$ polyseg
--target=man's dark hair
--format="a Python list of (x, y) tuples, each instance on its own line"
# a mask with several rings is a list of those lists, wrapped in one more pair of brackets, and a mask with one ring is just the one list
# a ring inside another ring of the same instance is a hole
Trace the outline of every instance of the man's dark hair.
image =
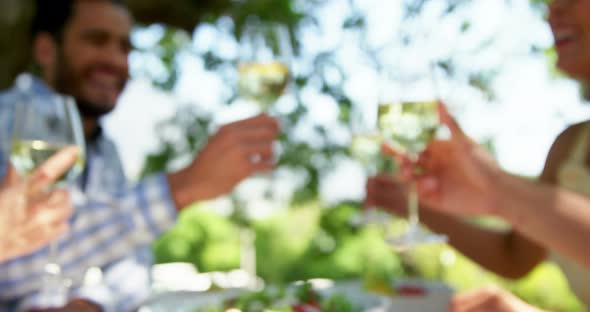
[[(56, 40), (60, 41), (62, 38), (64, 29), (67, 23), (72, 16), (74, 4), (78, 1), (83, 1), (81, 0), (35, 0), (36, 8), (31, 31), (31, 38), (35, 38), (39, 33), (46, 32), (52, 35)], [(107, 0), (113, 3), (125, 6), (125, 0)]]

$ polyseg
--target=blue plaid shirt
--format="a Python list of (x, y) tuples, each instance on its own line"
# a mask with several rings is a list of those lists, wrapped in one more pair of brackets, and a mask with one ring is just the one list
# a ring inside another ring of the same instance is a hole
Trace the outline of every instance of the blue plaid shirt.
[[(70, 223), (72, 229), (58, 241), (59, 259), (64, 275), (73, 281), (72, 297), (87, 299), (101, 305), (105, 311), (133, 311), (150, 293), (150, 270), (153, 260), (149, 244), (176, 222), (176, 211), (165, 175), (159, 174), (145, 179), (134, 186), (128, 186), (116, 148), (110, 140), (99, 133), (91, 142), (87, 142), (87, 169), (77, 185), (69, 188), (75, 211)], [(44, 265), (48, 260), (48, 247), (32, 254), (0, 263), (0, 311), (12, 311), (23, 310), (34, 306), (39, 299), (38, 292), (40, 288)], [(0, 94), (0, 176), (4, 175), (8, 158), (14, 110), (23, 93), (15, 87), (9, 91)], [(42, 100), (53, 92), (40, 80), (33, 78), (27, 96), (42, 105)], [(100, 267), (104, 275), (100, 283), (86, 286), (83, 281), (86, 270), (91, 267)]]

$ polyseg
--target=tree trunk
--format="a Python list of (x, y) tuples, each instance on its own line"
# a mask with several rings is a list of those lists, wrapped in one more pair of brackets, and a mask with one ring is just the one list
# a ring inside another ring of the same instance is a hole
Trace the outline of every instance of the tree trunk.
[[(30, 64), (30, 26), (34, 11), (34, 0), (0, 0), (0, 90), (9, 87), (16, 76), (27, 68)], [(130, 10), (138, 23), (145, 24), (162, 23), (192, 32), (197, 23), (205, 16), (217, 16), (228, 10), (232, 4), (232, 0), (127, 0)]]
[(33, 7), (32, 0), (2, 0), (0, 3), (0, 89), (4, 89), (10, 86), (16, 76), (27, 68), (30, 58), (30, 42), (29, 38), (30, 24), (33, 14)]

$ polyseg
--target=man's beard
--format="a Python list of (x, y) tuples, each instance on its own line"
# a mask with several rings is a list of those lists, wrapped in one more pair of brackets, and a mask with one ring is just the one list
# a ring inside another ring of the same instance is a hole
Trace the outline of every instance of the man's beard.
[(55, 87), (57, 92), (74, 97), (76, 101), (79, 112), (86, 119), (97, 119), (109, 113), (114, 109), (114, 105), (108, 105), (105, 103), (96, 103), (85, 98), (81, 93), (81, 88), (78, 84), (83, 78), (77, 76), (61, 50), (58, 54), (55, 81)]
[(76, 102), (78, 109), (80, 113), (84, 118), (93, 119), (97, 119), (111, 112), (113, 108), (95, 104), (85, 100), (79, 97), (75, 97)]

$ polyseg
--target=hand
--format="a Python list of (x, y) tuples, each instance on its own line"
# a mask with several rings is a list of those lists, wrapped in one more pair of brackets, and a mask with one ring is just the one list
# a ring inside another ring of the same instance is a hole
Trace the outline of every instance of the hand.
[(363, 207), (370, 208), (378, 207), (399, 216), (405, 216), (407, 213), (407, 193), (405, 185), (399, 181), (397, 181), (390, 175), (383, 174), (371, 177), (367, 180), (366, 189), (366, 196)]
[(450, 312), (541, 312), (541, 310), (529, 305), (510, 293), (499, 288), (495, 287), (487, 287), (459, 295), (458, 295), (453, 298), (450, 308)]
[(73, 211), (67, 192), (63, 190), (45, 191), (74, 164), (78, 156), (78, 149), (70, 147), (64, 149), (53, 156), (30, 175), (29, 181), (25, 184), (12, 167), (10, 167), (0, 190), (0, 261), (28, 254), (44, 246), (67, 231), (68, 227), (67, 221)]
[(219, 129), (217, 133), (210, 138), (207, 144), (194, 161), (186, 168), (174, 174), (169, 175), (169, 182), (177, 207), (181, 208), (195, 201), (211, 199), (230, 192), (239, 182), (254, 174), (271, 170), (274, 166), (273, 161), (273, 142), (279, 134), (279, 126), (276, 120), (266, 115), (259, 116), (229, 124)]
[(36, 309), (29, 310), (26, 312), (101, 312), (102, 310), (100, 307), (88, 301), (81, 299), (75, 299), (71, 301), (65, 306), (60, 308)]
[[(504, 174), (485, 150), (465, 135), (456, 122), (449, 114), (441, 103), (439, 109), (441, 122), (449, 128), (452, 137), (448, 140), (436, 140), (430, 143), (425, 152), (421, 154), (417, 163), (413, 163), (405, 156), (387, 146), (383, 147), (385, 153), (398, 158), (401, 164), (400, 174), (399, 178), (406, 181), (412, 179), (417, 181), (419, 195), (422, 203), (441, 212), (459, 215), (485, 215), (494, 214), (497, 207), (496, 202), (498, 195), (493, 183), (499, 175)], [(416, 175), (416, 168), (420, 168), (422, 174)]]

